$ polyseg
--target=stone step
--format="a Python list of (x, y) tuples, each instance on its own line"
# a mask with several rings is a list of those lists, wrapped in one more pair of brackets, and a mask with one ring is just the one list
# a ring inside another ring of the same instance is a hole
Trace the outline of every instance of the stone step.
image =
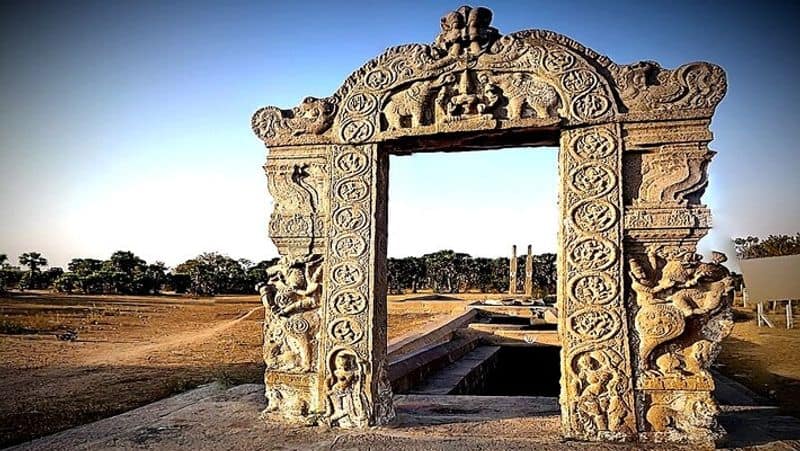
[(389, 360), (388, 375), (394, 393), (406, 393), (414, 386), (419, 384), (432, 374), (457, 361), (477, 347), (479, 341), (478, 337), (457, 337), (445, 343), (432, 345), (407, 355)]
[(500, 349), (500, 346), (478, 346), (459, 360), (454, 362), (431, 375), (420, 385), (411, 389), (410, 393), (429, 395), (463, 394), (475, 392), (475, 387), (481, 385), (485, 379), (485, 375), (493, 369), (496, 364), (497, 354)]

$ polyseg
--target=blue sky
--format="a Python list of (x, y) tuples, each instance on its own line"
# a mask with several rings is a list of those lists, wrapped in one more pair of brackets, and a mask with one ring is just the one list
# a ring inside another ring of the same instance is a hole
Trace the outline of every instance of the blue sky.
[[(265, 233), (270, 201), (263, 172), (264, 148), (249, 129), (250, 114), (263, 105), (295, 106), (306, 95), (330, 95), (350, 73), (391, 45), (431, 41), (437, 33), (439, 17), (462, 2), (298, 2), (61, 2), (3, 2), (0, 11), (0, 251), (13, 259), (26, 250), (39, 250), (60, 266), (75, 256), (106, 257), (116, 249), (130, 249), (148, 260), (161, 259), (172, 265), (208, 249), (257, 260), (276, 255)], [(494, 26), (506, 33), (529, 28), (550, 29), (565, 34), (622, 64), (650, 58), (668, 68), (699, 59), (721, 64), (728, 73), (729, 91), (711, 125), (716, 137), (711, 147), (719, 152), (711, 166), (711, 183), (704, 199), (714, 211), (716, 228), (703, 247), (725, 248), (728, 237), (800, 231), (800, 172), (798, 112), (798, 11), (787, 2), (538, 2), (486, 1), (495, 14)], [(449, 247), (485, 256), (506, 254), (511, 244), (533, 243), (536, 251), (555, 250), (557, 176), (554, 149), (534, 149), (391, 158), (389, 255), (402, 256)]]

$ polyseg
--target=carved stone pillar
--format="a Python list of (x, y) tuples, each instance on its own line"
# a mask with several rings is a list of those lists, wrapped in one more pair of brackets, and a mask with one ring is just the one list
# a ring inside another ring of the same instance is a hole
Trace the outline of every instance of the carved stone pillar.
[(508, 294), (512, 296), (516, 295), (517, 289), (517, 283), (518, 265), (517, 258), (516, 245), (512, 245), (512, 253), (509, 264), (509, 283)]
[(712, 441), (723, 432), (716, 422), (718, 408), (712, 394), (714, 383), (708, 368), (718, 353), (721, 340), (730, 332), (732, 321), (730, 309), (733, 281), (727, 269), (720, 264), (725, 261), (724, 255), (716, 253), (712, 262), (704, 264), (696, 253), (697, 243), (711, 227), (709, 210), (700, 201), (707, 182), (707, 166), (714, 153), (707, 148), (712, 136), (708, 130), (708, 121), (696, 120), (656, 124), (625, 124), (628, 151), (625, 155), (625, 177), (629, 182), (626, 192), (625, 233), (630, 313), (634, 331), (633, 361), (642, 437), (653, 441)]
[(528, 245), (527, 251), (525, 273), (525, 296), (529, 298), (533, 297), (533, 269), (532, 246)]
[[(360, 427), (386, 424), (394, 418), (391, 389), (386, 372), (387, 315), (386, 295), (387, 285), (385, 264), (387, 233), (388, 153), (378, 153), (378, 145), (333, 146), (331, 154), (330, 226), (323, 314), (326, 333), (320, 343), (321, 354), (327, 356), (318, 371), (326, 377), (318, 389), (328, 404), (325, 421), (331, 424), (346, 427)], [(355, 374), (356, 387), (341, 384), (342, 369), (348, 365)], [(345, 402), (341, 407), (337, 406), (344, 398)], [(348, 407), (353, 402), (358, 408)]]
[(622, 181), (620, 176), (622, 148), (620, 128), (615, 124), (584, 127), (562, 131), (559, 161), (561, 184), (559, 199), (562, 220), (559, 236), (558, 274), (559, 330), (562, 346), (561, 397), (563, 431), (568, 438), (589, 440), (631, 440), (637, 433), (627, 320), (622, 275)]
[(274, 206), (269, 223), (269, 234), (281, 256), (279, 263), (267, 270), (268, 284), (260, 287), (265, 313), (263, 355), (266, 365), (265, 380), (268, 405), (266, 412), (278, 412), (291, 421), (313, 423), (316, 414), (322, 407), (316, 388), (321, 380), (318, 367), (325, 358), (320, 352), (323, 325), (321, 301), (327, 230), (328, 193), (330, 180), (328, 149), (324, 146), (297, 146), (271, 149), (265, 168), (268, 178), (268, 187), (274, 201)]
[(276, 148), (272, 150), (265, 166), (275, 206), (270, 222), (270, 234), (282, 256), (280, 263), (269, 270), (270, 286), (262, 287), (262, 297), (266, 307), (264, 356), (267, 367), (265, 379), (269, 411), (278, 411), (289, 419), (311, 424), (322, 423), (344, 427), (362, 427), (387, 423), (394, 415), (385, 365), (386, 341), (386, 208), (388, 156), (378, 154), (377, 145), (357, 146), (319, 146)]

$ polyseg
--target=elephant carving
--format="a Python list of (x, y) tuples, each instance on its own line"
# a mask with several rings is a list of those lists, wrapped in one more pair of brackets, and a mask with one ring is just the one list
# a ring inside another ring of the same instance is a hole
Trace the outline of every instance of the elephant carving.
[(387, 102), (383, 112), (389, 130), (418, 127), (425, 124), (428, 120), (426, 113), (428, 109), (433, 91), (445, 84), (455, 82), (455, 75), (447, 74), (435, 79), (418, 81), (413, 83), (405, 89), (394, 93)]
[(496, 78), (494, 82), (503, 92), (508, 102), (507, 109), (508, 119), (521, 119), (525, 112), (525, 106), (533, 110), (536, 118), (547, 118), (557, 116), (557, 109), (559, 105), (559, 95), (553, 87), (536, 79), (528, 74), (519, 72)]

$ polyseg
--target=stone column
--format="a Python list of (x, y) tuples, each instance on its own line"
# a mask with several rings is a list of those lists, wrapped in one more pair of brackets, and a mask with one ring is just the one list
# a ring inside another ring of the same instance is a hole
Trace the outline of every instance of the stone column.
[(269, 284), (260, 289), (266, 307), (264, 357), (267, 368), (265, 377), (268, 412), (277, 412), (291, 420), (308, 424), (322, 423), (342, 427), (364, 427), (388, 423), (394, 417), (391, 388), (386, 375), (386, 255), (388, 154), (378, 154), (378, 145), (356, 146), (298, 146), (272, 149), (265, 168), (275, 205), (270, 222), (270, 235), (282, 256), (280, 262), (268, 270)]
[(526, 263), (525, 274), (525, 296), (528, 298), (532, 298), (533, 294), (533, 264), (532, 251), (532, 247), (529, 243), (527, 251)]
[(566, 437), (585, 440), (629, 440), (635, 438), (637, 430), (630, 356), (630, 344), (622, 278), (622, 206), (621, 167), (622, 143), (619, 125), (607, 124), (562, 130), (559, 163), (561, 183), (559, 201), (561, 212), (558, 264), (558, 328), (562, 345), (561, 392), (560, 398), (563, 430)]
[(516, 245), (512, 245), (512, 253), (509, 266), (509, 283), (508, 294), (512, 296), (516, 295), (517, 287), (517, 270), (518, 272)]
[(625, 225), (625, 244), (628, 272), (630, 316), (638, 345), (633, 353), (640, 426), (643, 438), (653, 441), (671, 441), (712, 442), (724, 432), (716, 423), (717, 406), (712, 395), (714, 383), (708, 369), (719, 350), (720, 342), (729, 332), (733, 324), (730, 306), (732, 301), (733, 281), (728, 270), (720, 264), (726, 260), (724, 255), (716, 253), (711, 262), (702, 262), (696, 251), (697, 244), (710, 228), (710, 211), (700, 202), (707, 183), (707, 167), (714, 153), (707, 148), (712, 136), (708, 129), (709, 120), (676, 120), (662, 123), (625, 123), (626, 149), (624, 179), (630, 183), (626, 190)]
[(274, 206), (269, 223), (269, 234), (282, 257), (276, 265), (267, 269), (268, 283), (259, 288), (265, 308), (263, 356), (266, 366), (264, 378), (268, 404), (265, 412), (275, 412), (292, 421), (312, 424), (319, 412), (325, 410), (318, 395), (317, 387), (321, 380), (318, 366), (324, 359), (320, 347), (323, 325), (321, 321), (324, 262), (326, 258), (327, 214), (329, 207), (328, 195), (330, 178), (328, 146), (292, 146), (271, 148), (264, 170), (267, 174), (268, 188), (274, 200)]
[(361, 427), (385, 424), (393, 419), (392, 394), (386, 371), (387, 322), (386, 289), (387, 196), (388, 192), (388, 153), (379, 153), (377, 144), (346, 146), (333, 146), (330, 156), (331, 176), (328, 246), (324, 283), (323, 324), (325, 333), (321, 336), (320, 355), (325, 357), (319, 363), (318, 372), (325, 375), (318, 385), (320, 397), (327, 404), (322, 420), (331, 425), (346, 427)]

